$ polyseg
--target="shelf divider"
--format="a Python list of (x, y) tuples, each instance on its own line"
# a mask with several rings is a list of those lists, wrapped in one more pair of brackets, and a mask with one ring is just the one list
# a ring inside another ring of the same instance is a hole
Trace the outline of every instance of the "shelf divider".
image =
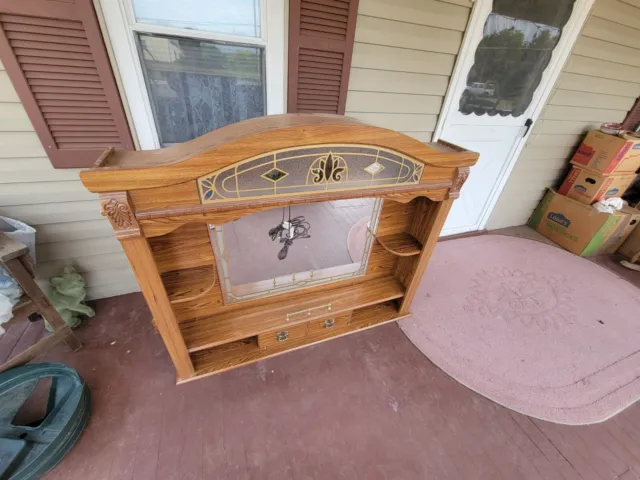
[(380, 236), (375, 236), (376, 239), (383, 248), (394, 255), (405, 257), (418, 255), (422, 251), (422, 246), (418, 240), (413, 237), (409, 232), (401, 232), (395, 234)]

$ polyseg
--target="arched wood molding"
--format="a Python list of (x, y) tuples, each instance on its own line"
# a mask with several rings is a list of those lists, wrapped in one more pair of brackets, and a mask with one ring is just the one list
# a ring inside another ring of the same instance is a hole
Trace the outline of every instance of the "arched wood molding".
[[(178, 184), (210, 174), (251, 157), (286, 148), (330, 144), (355, 144), (384, 147), (414, 159), (429, 167), (446, 169), (474, 165), (478, 154), (441, 142), (434, 144), (426, 144), (407, 136), (391, 130), (367, 125), (353, 118), (333, 115), (286, 114), (256, 118), (224, 127), (185, 143), (154, 151), (111, 151), (102, 158), (100, 167), (81, 172), (82, 182), (88, 190), (98, 193), (103, 192), (146, 189)], [(427, 167), (422, 176), (427, 175)]]

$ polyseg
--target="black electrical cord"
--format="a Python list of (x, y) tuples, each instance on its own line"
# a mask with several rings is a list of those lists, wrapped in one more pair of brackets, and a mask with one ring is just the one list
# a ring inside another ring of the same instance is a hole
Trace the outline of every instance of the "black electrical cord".
[(280, 234), (280, 232), (284, 231), (285, 215), (285, 210), (283, 207), (283, 214), (281, 223), (276, 226), (276, 227), (270, 229), (268, 234), (274, 242), (277, 239)]
[(269, 230), (269, 235), (274, 242), (279, 236), (280, 242), (284, 244), (282, 248), (278, 253), (278, 259), (281, 260), (285, 259), (288, 253), (289, 246), (291, 246), (295, 240), (302, 238), (310, 238), (309, 229), (310, 231), (310, 225), (306, 220), (304, 216), (299, 216), (292, 219), (291, 216), (291, 208), (289, 205), (289, 218), (288, 222), (289, 228), (285, 229), (285, 210), (283, 207), (283, 219), (281, 223), (275, 227)]

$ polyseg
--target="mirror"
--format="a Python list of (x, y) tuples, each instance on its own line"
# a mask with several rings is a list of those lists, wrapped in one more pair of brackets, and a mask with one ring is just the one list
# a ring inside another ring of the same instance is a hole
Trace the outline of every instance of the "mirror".
[(382, 203), (382, 199), (364, 198), (302, 204), (257, 212), (222, 225), (209, 225), (212, 243), (222, 290), (226, 304), (268, 296), (359, 276), (365, 273)]

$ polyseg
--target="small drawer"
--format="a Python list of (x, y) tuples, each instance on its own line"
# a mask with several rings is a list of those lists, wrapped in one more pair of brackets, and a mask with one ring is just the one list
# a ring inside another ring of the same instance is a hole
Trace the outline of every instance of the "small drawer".
[(308, 335), (314, 335), (322, 333), (327, 333), (328, 335), (330, 331), (338, 330), (348, 325), (351, 317), (350, 311), (348, 314), (342, 314), (337, 316), (315, 321), (309, 322), (308, 331)]
[(271, 348), (289, 344), (304, 338), (307, 333), (307, 323), (285, 327), (258, 335), (258, 341), (260, 348)]

